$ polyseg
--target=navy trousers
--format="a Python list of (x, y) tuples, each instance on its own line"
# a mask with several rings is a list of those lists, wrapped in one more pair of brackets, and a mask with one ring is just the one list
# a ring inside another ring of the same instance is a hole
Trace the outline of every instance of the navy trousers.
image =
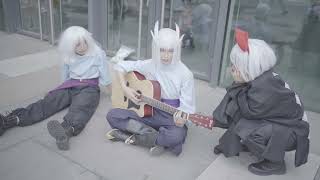
[(41, 121), (68, 107), (70, 108), (65, 116), (64, 116), (62, 124), (63, 127), (70, 127), (70, 126), (74, 128), (74, 135), (79, 134), (84, 128), (87, 123), (91, 118), (95, 111), (99, 103), (100, 95), (100, 90), (98, 86), (78, 86), (64, 89), (60, 89), (49, 92), (44, 98), (36, 102), (29, 105), (25, 108), (18, 108), (16, 111), (19, 118), (19, 126), (27, 126)]
[(129, 110), (119, 109), (113, 109), (109, 111), (106, 117), (111, 127), (122, 130), (122, 131), (126, 131), (126, 127), (129, 120), (131, 119), (139, 121), (155, 129), (159, 132), (156, 142), (157, 145), (162, 146), (174, 153), (175, 155), (179, 155), (182, 151), (182, 146), (184, 142), (187, 135), (187, 126), (179, 127), (174, 124), (173, 117), (168, 113), (162, 111), (158, 109), (154, 108), (154, 115), (151, 117), (146, 117), (142, 118), (138, 116), (135, 112)]

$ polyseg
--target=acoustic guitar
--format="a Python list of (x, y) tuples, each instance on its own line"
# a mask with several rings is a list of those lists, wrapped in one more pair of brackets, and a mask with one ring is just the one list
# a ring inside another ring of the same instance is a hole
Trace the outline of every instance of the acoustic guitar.
[[(127, 109), (136, 112), (139, 117), (145, 117), (153, 115), (153, 108), (157, 108), (168, 113), (172, 115), (179, 110), (174, 107), (160, 101), (161, 94), (161, 90), (160, 85), (157, 81), (147, 80), (143, 75), (139, 73), (134, 71), (129, 73), (125, 76), (126, 86), (130, 87), (136, 90), (140, 95), (140, 100), (139, 104), (136, 104), (131, 100), (125, 96), (123, 92), (118, 79), (114, 79), (112, 87), (112, 107), (115, 108)], [(213, 124), (214, 126), (214, 121), (212, 117), (205, 116), (198, 114), (190, 114), (182, 111), (182, 116), (189, 120), (195, 124), (212, 130)]]

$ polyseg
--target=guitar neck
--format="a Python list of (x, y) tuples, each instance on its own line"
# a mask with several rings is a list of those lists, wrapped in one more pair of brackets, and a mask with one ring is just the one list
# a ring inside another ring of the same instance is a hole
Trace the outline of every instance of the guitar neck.
[(142, 101), (147, 104), (151, 106), (159, 109), (173, 115), (176, 111), (178, 111), (177, 109), (173, 107), (158, 100), (151, 98), (142, 95), (141, 98)]
[[(146, 97), (148, 96), (141, 95), (141, 97), (140, 97), (142, 101), (143, 102), (151, 106), (159, 109), (173, 115), (174, 113), (178, 111), (179, 110), (175, 108), (160, 101), (152, 98)], [(191, 121), (197, 125), (210, 129), (212, 129), (214, 122), (213, 118), (196, 114), (190, 114), (183, 112), (183, 113), (187, 118), (187, 119)]]

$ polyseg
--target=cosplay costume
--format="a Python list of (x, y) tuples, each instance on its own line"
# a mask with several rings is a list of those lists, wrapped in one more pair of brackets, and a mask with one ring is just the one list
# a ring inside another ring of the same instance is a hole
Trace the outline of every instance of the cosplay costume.
[[(164, 28), (159, 31), (158, 28), (158, 23), (156, 23), (153, 35), (152, 54), (152, 59), (141, 61), (123, 61), (115, 65), (115, 69), (121, 72), (127, 72), (136, 71), (144, 75), (149, 80), (155, 80), (159, 82), (161, 87), (161, 101), (187, 113), (195, 113), (195, 107), (194, 81), (192, 72), (180, 61), (181, 39), (178, 26), (176, 26), (176, 31), (168, 28)], [(110, 136), (116, 136), (121, 140), (131, 144), (135, 144), (151, 148), (156, 146), (166, 148), (178, 156), (182, 151), (182, 144), (184, 143), (187, 132), (187, 126), (179, 127), (175, 125), (172, 115), (158, 109), (154, 108), (153, 117), (140, 117), (133, 111), (121, 109), (113, 109), (109, 111), (106, 118), (113, 129), (109, 133)], [(160, 59), (160, 48), (173, 49), (173, 56), (171, 64), (163, 64)], [(117, 135), (114, 135), (114, 130), (118, 130)], [(121, 133), (122, 137), (119, 137), (119, 133)]]
[[(213, 113), (217, 127), (226, 128), (227, 130), (219, 140), (219, 144), (215, 147), (214, 152), (217, 154), (222, 153), (227, 157), (238, 155), (242, 151), (249, 151), (263, 161), (251, 164), (248, 169), (255, 174), (262, 175), (281, 174), (285, 173), (285, 164), (284, 160), (285, 152), (295, 150), (295, 166), (299, 166), (307, 162), (309, 150), (309, 124), (301, 101), (299, 97), (279, 75), (273, 71), (273, 67), (276, 61), (273, 51), (271, 56), (266, 53), (265, 47), (268, 46), (264, 41), (255, 39), (248, 40), (243, 34), (237, 32), (236, 38), (238, 44), (234, 47), (237, 57), (230, 55), (232, 63), (237, 67), (241, 66), (246, 68), (247, 72), (241, 71), (245, 81), (244, 83), (235, 83), (228, 88), (225, 96)], [(265, 61), (269, 59), (275, 58), (272, 63)], [(257, 64), (259, 61), (265, 65)]]
[[(50, 92), (42, 99), (29, 105), (25, 108), (18, 108), (14, 110), (6, 116), (1, 115), (2, 124), (0, 130), (0, 134), (4, 133), (5, 130), (14, 126), (27, 126), (41, 121), (68, 107), (70, 107), (61, 124), (56, 120), (48, 122), (48, 129), (50, 134), (56, 138), (59, 149), (64, 150), (68, 150), (68, 141), (69, 137), (77, 135), (81, 132), (94, 113), (99, 103), (100, 95), (100, 91), (99, 84), (105, 86), (111, 83), (111, 79), (107, 73), (106, 60), (106, 56), (102, 49), (98, 47), (91, 37), (91, 34), (81, 27), (74, 26), (69, 28), (63, 33), (59, 44), (60, 52), (62, 53), (63, 57), (68, 59), (63, 65), (63, 78), (64, 82), (59, 86)], [(72, 54), (67, 56), (63, 51), (74, 51), (74, 46), (72, 43), (79, 37), (85, 37), (89, 48), (86, 53), (83, 55)]]
[(241, 142), (246, 145), (249, 150), (258, 156), (273, 161), (280, 161), (284, 159), (285, 151), (296, 150), (295, 165), (298, 166), (307, 162), (309, 147), (309, 126), (300, 99), (281, 78), (278, 74), (274, 73), (271, 69), (252, 81), (244, 84), (234, 84), (227, 89), (227, 93), (224, 97), (222, 101), (213, 113), (215, 120), (222, 126), (224, 125), (228, 129), (220, 139), (218, 147), (227, 157), (237, 155), (242, 149)]

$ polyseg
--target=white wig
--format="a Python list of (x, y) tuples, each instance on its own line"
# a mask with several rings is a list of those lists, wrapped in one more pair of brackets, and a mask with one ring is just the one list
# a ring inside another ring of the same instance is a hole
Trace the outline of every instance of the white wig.
[[(160, 67), (165, 67), (167, 68), (174, 65), (181, 60), (181, 43), (183, 36), (180, 37), (180, 30), (177, 24), (176, 26), (176, 30), (173, 30), (169, 28), (162, 28), (160, 31), (159, 28), (158, 22), (155, 22), (154, 32), (150, 31), (153, 38), (152, 47), (152, 59), (157, 62), (155, 63)], [(160, 48), (171, 49), (173, 49), (173, 55), (172, 59), (171, 64), (167, 65), (162, 64), (160, 58)]]
[(91, 56), (97, 54), (101, 49), (97, 44), (93, 38), (91, 33), (86, 30), (85, 28), (78, 26), (72, 26), (68, 28), (61, 34), (61, 36), (59, 42), (58, 49), (59, 51), (62, 55), (65, 63), (69, 64), (75, 61), (76, 59), (75, 47), (80, 40), (85, 40), (88, 46), (88, 50), (84, 56)]
[(265, 72), (273, 68), (276, 63), (276, 57), (274, 52), (272, 49), (265, 41), (256, 39), (249, 39), (248, 43), (249, 47), (249, 52), (246, 52), (242, 50), (241, 49), (237, 44), (233, 47), (230, 54), (230, 58), (231, 62), (240, 72), (242, 77), (246, 82), (251, 81)]

